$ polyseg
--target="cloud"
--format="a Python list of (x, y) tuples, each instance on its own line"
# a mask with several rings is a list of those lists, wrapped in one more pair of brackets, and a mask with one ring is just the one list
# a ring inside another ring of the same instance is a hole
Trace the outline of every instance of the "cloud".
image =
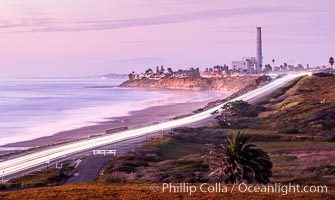
[(0, 30), (6, 30), (10, 31), (10, 29), (17, 28), (23, 28), (40, 27), (47, 26), (53, 24), (53, 25), (57, 25), (58, 23), (55, 19), (49, 18), (24, 18), (20, 20), (18, 21), (20, 22), (14, 22), (6, 21), (4, 20), (0, 21)]
[(262, 6), (260, 7), (248, 7), (229, 9), (224, 9), (208, 10), (186, 13), (175, 14), (155, 16), (150, 17), (134, 18), (114, 20), (115, 19), (78, 19), (72, 20), (70, 19), (64, 20), (48, 18), (27, 18), (14, 23), (8, 22), (0, 22), (0, 31), (5, 32), (66, 32), (83, 31), (106, 30), (122, 29), (127, 28), (136, 27), (151, 26), (169, 24), (181, 23), (197, 21), (212, 20), (226, 18), (241, 17), (245, 16), (269, 13), (273, 13), (294, 12), (298, 11), (298, 8), (290, 6)]
[(170, 63), (167, 59), (160, 57), (136, 57), (138, 58), (133, 58), (117, 60), (113, 61), (114, 64), (129, 65), (146, 65), (144, 66), (151, 65), (166, 64), (170, 64)]

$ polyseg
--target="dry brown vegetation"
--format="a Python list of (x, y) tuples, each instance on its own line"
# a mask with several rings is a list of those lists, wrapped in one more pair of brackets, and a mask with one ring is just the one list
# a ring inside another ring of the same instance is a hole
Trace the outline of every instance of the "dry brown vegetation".
[(121, 86), (126, 87), (138, 87), (155, 88), (172, 89), (195, 90), (208, 90), (231, 91), (237, 91), (250, 85), (256, 84), (258, 77), (252, 76), (237, 76), (235, 77), (211, 78), (166, 78), (158, 80), (147, 79), (133, 80), (129, 80), (121, 84)]
[(70, 200), (74, 200), (113, 199), (131, 200), (132, 199), (185, 199), (235, 199), (239, 200), (250, 199), (260, 200), (264, 199), (303, 199), (326, 200), (331, 200), (335, 198), (335, 191), (329, 191), (326, 193), (291, 193), (285, 196), (279, 193), (271, 193), (267, 194), (261, 193), (241, 193), (235, 190), (231, 193), (201, 193), (199, 190), (191, 196), (187, 193), (170, 193), (158, 191), (153, 193), (150, 189), (150, 185), (107, 185), (85, 184), (77, 184), (75, 185), (70, 185), (33, 189), (20, 191), (0, 193), (0, 200), (7, 200), (17, 199), (24, 200), (48, 200), (53, 199), (58, 200), (63, 199)]

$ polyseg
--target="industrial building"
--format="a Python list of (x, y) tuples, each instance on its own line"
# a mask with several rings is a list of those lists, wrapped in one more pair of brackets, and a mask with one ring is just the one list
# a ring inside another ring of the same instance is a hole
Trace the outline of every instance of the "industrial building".
[(261, 27), (256, 27), (256, 57), (243, 57), (242, 60), (238, 61), (232, 61), (232, 66), (231, 64), (232, 69), (238, 70), (250, 73), (257, 73), (261, 72), (262, 68), (262, 59), (263, 61), (262, 52), (262, 46), (261, 31)]

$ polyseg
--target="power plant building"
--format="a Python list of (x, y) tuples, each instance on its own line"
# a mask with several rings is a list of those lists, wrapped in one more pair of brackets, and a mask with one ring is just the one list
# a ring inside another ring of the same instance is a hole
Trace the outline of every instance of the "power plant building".
[(233, 69), (240, 70), (252, 73), (257, 73), (261, 72), (262, 66), (262, 59), (263, 61), (262, 52), (262, 46), (261, 31), (261, 27), (256, 27), (256, 57), (243, 57), (242, 60), (238, 61), (232, 61), (232, 65), (231, 66)]
[(254, 71), (256, 64), (256, 58), (254, 57), (243, 57), (241, 61), (232, 61), (232, 65), (233, 69), (240, 70), (245, 70), (249, 72), (250, 72)]

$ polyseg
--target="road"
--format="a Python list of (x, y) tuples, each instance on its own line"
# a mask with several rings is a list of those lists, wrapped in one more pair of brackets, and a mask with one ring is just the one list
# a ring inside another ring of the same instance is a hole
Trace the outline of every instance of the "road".
[[(196, 123), (211, 117), (213, 112), (221, 108), (223, 104), (199, 113), (186, 117), (161, 123), (139, 128), (119, 132), (87, 140), (80, 141), (53, 147), (51, 148), (13, 158), (2, 162), (0, 162), (0, 177), (3, 177), (31, 169), (38, 166), (44, 165), (49, 162), (55, 160), (74, 154), (110, 144), (142, 136), (148, 134), (177, 127)], [(273, 90), (296, 78), (308, 74), (306, 73), (299, 73), (297, 74), (291, 74), (275, 80), (261, 87), (235, 98), (229, 101), (243, 100), (248, 101), (263, 96)]]

